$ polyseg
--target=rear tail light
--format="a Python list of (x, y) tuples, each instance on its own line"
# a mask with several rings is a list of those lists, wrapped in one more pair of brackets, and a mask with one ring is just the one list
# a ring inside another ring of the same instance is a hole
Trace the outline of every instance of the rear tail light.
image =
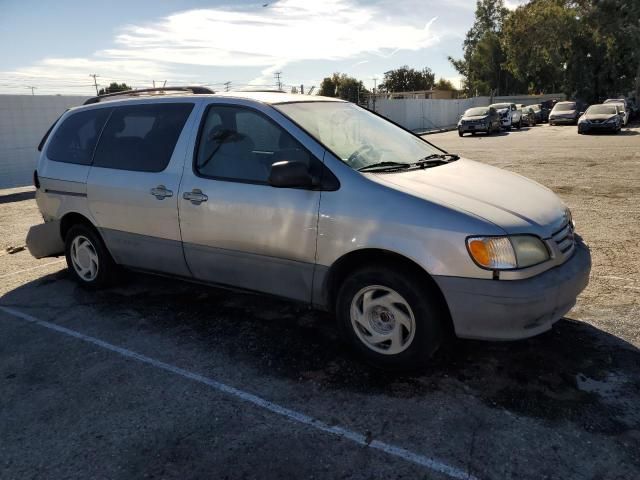
[(38, 189), (40, 188), (40, 184), (37, 170), (34, 170), (33, 175), (33, 183), (36, 189)]

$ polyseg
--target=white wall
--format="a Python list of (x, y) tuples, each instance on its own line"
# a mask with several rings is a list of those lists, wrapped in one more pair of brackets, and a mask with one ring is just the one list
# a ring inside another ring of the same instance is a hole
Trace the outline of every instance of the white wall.
[(0, 95), (0, 189), (28, 185), (32, 183), (32, 175), (38, 155), (37, 147), (41, 139), (54, 121), (68, 108), (82, 104), (89, 97), (71, 96), (27, 95)]
[[(554, 98), (563, 100), (565, 96), (561, 94), (555, 95), (531, 96), (526, 95), (505, 97), (477, 97), (465, 99), (449, 99), (445, 100), (423, 99), (377, 99), (375, 106), (376, 112), (384, 116), (410, 130), (417, 131), (424, 131), (455, 126), (466, 109), (478, 106), (486, 106), (492, 103), (507, 102), (514, 103), (531, 104)], [(371, 103), (370, 108), (374, 107)]]

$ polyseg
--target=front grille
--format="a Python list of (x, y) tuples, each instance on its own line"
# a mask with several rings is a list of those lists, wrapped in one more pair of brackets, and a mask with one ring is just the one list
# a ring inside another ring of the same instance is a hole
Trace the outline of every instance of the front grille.
[(553, 240), (557, 246), (559, 251), (563, 258), (568, 258), (572, 253), (575, 247), (575, 239), (573, 225), (568, 221), (563, 227), (552, 235)]

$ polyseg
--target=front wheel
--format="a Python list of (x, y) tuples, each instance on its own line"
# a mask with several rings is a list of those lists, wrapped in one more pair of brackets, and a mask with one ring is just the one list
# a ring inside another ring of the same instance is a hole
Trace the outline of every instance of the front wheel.
[(463, 137), (463, 135), (464, 135), (462, 131), (458, 130), (460, 131), (458, 131), (459, 137)]
[(65, 254), (68, 268), (77, 281), (84, 287), (94, 289), (105, 287), (111, 284), (114, 280), (117, 267), (96, 231), (87, 225), (79, 224), (71, 227), (65, 236)]
[(346, 279), (339, 290), (336, 305), (337, 320), (345, 338), (366, 361), (378, 367), (390, 369), (412, 369), (426, 364), (433, 353), (439, 348), (444, 336), (444, 321), (445, 315), (437, 299), (426, 282), (390, 267), (367, 267), (355, 272)]

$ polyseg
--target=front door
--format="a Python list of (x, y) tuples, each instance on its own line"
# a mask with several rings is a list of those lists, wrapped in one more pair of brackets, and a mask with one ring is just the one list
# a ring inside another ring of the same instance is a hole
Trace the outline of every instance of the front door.
[(190, 117), (195, 105), (184, 101), (180, 103), (161, 102), (115, 107), (101, 135), (87, 182), (87, 195), (89, 206), (107, 246), (117, 263), (132, 267), (185, 276), (190, 276), (183, 256), (178, 219), (178, 192), (190, 130), (189, 125), (195, 122), (195, 114)]
[(305, 162), (312, 168), (322, 168), (321, 163), (285, 130), (264, 112), (248, 107), (226, 103), (208, 105), (202, 121), (192, 164), (187, 161), (179, 196), (180, 223), (186, 260), (194, 277), (206, 281), (249, 289), (310, 302), (316, 251), (316, 242), (320, 191), (301, 189), (276, 188), (269, 185), (268, 180), (271, 164), (284, 160)]

